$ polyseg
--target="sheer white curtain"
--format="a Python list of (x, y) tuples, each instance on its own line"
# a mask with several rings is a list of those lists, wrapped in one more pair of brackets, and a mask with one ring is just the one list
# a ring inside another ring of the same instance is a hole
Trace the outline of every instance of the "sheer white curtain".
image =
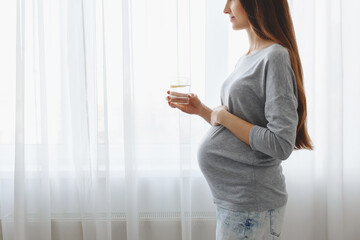
[(214, 211), (209, 191), (196, 163), (196, 146), (207, 127), (201, 120), (182, 115), (168, 107), (165, 97), (172, 77), (183, 76), (193, 79), (192, 89), (204, 97), (204, 40), (205, 2), (128, 0), (121, 1), (57, 0), (20, 0), (12, 2), (1, 2), (1, 25), (5, 30), (1, 45), (2, 54), (1, 101), (2, 118), (0, 135), (1, 147), (1, 183), (0, 202), (2, 239), (162, 239), (194, 239), (209, 238), (214, 231)]
[(285, 239), (338, 239), (351, 240), (360, 239), (360, 232), (358, 222), (360, 207), (357, 203), (360, 199), (360, 174), (360, 158), (357, 152), (359, 142), (358, 137), (360, 130), (356, 127), (360, 119), (360, 98), (358, 93), (360, 89), (360, 73), (358, 56), (360, 55), (360, 29), (356, 27), (356, 23), (360, 22), (360, 2), (355, 0), (330, 0), (308, 1), (292, 0), (291, 7), (295, 28), (304, 69), (304, 78), (306, 91), (308, 99), (308, 124), (311, 136), (315, 145), (315, 151), (311, 152), (304, 151), (296, 152), (284, 165), (289, 191), (289, 201), (285, 227)]
[[(196, 152), (199, 141), (209, 126), (200, 117), (186, 116), (168, 107), (165, 98), (171, 77), (179, 75), (191, 78), (191, 88), (210, 108), (220, 104), (219, 95), (221, 83), (233, 68), (237, 58), (247, 50), (246, 32), (234, 32), (222, 10), (226, 2), (216, 1), (80, 0), (20, 0), (0, 2), (0, 24), (2, 33), (0, 48), (0, 113), (0, 239), (85, 239), (112, 239), (145, 240), (157, 239), (215, 239), (215, 213), (208, 187), (197, 166)], [(289, 195), (283, 239), (360, 239), (360, 232), (358, 225), (360, 191), (359, 158), (356, 152), (360, 130), (356, 127), (360, 119), (359, 75), (360, 31), (355, 27), (359, 20), (360, 3), (355, 0), (292, 0), (290, 3), (303, 65), (305, 86), (308, 99), (308, 128), (316, 148), (313, 152), (297, 151), (283, 164)]]

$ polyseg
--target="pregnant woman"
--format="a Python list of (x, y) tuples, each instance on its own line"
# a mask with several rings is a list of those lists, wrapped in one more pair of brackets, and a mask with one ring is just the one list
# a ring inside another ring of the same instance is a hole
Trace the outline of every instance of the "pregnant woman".
[(198, 159), (199, 165), (209, 185), (217, 211), (216, 240), (230, 240), (251, 239), (255, 240), (280, 239), (287, 197), (285, 181), (282, 171), (281, 162), (289, 157), (294, 149), (314, 149), (306, 128), (307, 109), (303, 83), (302, 68), (287, 0), (227, 0), (224, 11), (230, 18), (234, 30), (246, 30), (249, 41), (249, 51), (239, 58), (234, 70), (223, 83), (221, 89), (221, 106), (211, 109), (204, 105), (194, 93), (188, 94), (189, 104), (176, 103), (178, 95), (170, 94), (167, 98), (170, 106), (186, 113), (199, 115), (212, 125), (198, 149)]

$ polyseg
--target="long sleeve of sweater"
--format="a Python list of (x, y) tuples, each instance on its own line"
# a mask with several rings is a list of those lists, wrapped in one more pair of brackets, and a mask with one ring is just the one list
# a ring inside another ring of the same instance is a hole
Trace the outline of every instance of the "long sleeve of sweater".
[(250, 132), (250, 145), (252, 149), (266, 154), (278, 159), (284, 160), (288, 158), (294, 148), (298, 121), (297, 106), (298, 108), (297, 91), (295, 77), (291, 67), (288, 55), (281, 52), (277, 52), (272, 56), (271, 56), (265, 66), (266, 70), (265, 95), (265, 117), (268, 123), (265, 127), (255, 125)]

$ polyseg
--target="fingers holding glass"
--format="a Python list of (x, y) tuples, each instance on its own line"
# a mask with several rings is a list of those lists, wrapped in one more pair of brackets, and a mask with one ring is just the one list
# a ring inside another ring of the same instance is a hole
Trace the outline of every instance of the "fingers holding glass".
[(172, 91), (168, 91), (167, 101), (169, 101), (173, 103), (182, 104), (189, 104), (189, 98), (188, 93), (184, 93)]
[(189, 99), (187, 95), (183, 97), (177, 96), (171, 96), (171, 94), (168, 98), (168, 101), (172, 102), (170, 103), (183, 104), (187, 104), (189, 103)]

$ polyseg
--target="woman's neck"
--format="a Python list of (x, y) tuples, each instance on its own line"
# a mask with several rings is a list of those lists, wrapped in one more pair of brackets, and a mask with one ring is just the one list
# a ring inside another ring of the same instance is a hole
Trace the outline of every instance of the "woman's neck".
[(249, 50), (246, 55), (256, 52), (271, 45), (276, 43), (270, 40), (267, 40), (259, 38), (252, 29), (251, 27), (250, 27), (246, 29), (248, 35), (249, 43)]

